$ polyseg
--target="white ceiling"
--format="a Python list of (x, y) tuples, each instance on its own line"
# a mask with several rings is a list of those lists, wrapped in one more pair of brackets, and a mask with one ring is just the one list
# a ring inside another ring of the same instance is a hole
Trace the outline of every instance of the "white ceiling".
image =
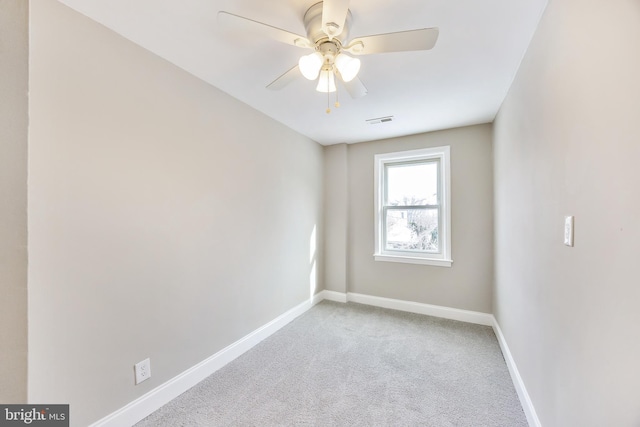
[[(222, 10), (263, 22), (304, 36), (303, 14), (316, 0), (58, 0), (289, 127), (322, 144), (353, 143), (489, 122), (493, 120), (509, 88), (548, 0), (351, 0), (352, 22), (349, 39), (360, 36), (431, 27), (439, 27), (439, 37), (434, 49), (427, 51), (405, 52), (361, 56), (362, 64), (359, 76), (370, 92), (364, 98), (353, 99), (339, 86), (340, 107), (326, 115), (327, 95), (315, 91), (315, 83), (301, 77), (280, 91), (267, 90), (265, 86), (297, 63), (298, 58), (311, 51), (269, 40), (243, 36), (232, 38), (217, 25), (217, 13)], [(375, 125), (367, 124), (365, 119), (394, 115), (394, 121)]]

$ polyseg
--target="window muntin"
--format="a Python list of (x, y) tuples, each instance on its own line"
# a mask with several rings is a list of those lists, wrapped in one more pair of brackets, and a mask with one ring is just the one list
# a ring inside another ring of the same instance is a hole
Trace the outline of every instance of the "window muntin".
[(376, 245), (375, 260), (418, 263), (447, 266), (451, 265), (450, 253), (449, 170), (449, 147), (437, 147), (435, 148), (377, 155), (375, 164), (376, 184)]

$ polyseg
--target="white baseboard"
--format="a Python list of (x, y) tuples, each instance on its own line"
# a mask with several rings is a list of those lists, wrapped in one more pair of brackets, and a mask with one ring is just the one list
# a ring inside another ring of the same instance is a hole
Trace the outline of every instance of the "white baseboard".
[(124, 407), (91, 425), (91, 427), (112, 427), (130, 426), (138, 422), (226, 365), (280, 329), (324, 299), (322, 291), (308, 300), (291, 309), (280, 316), (201, 362), (128, 404)]
[(520, 375), (515, 362), (512, 356), (500, 327), (494, 316), (492, 325), (502, 351), (503, 355), (511, 376), (515, 388), (524, 411), (530, 427), (541, 427), (541, 424), (523, 381)]
[(366, 295), (355, 293), (347, 293), (346, 297), (348, 301), (369, 305), (432, 316), (488, 326), (493, 326), (493, 317), (491, 314), (465, 310), (421, 303)]
[(348, 294), (335, 291), (324, 290), (319, 293), (321, 294), (323, 299), (338, 302), (345, 303), (349, 300), (347, 300), (347, 295)]
[(89, 427), (103, 427), (130, 426), (138, 422), (232, 361), (283, 327), (324, 299), (342, 303), (352, 302), (461, 321), (493, 327), (520, 400), (530, 426), (537, 427), (541, 426), (536, 413), (496, 319), (490, 314), (420, 303), (359, 294), (324, 290), (244, 337), (151, 391), (104, 418), (94, 423)]
[(311, 299), (311, 307), (317, 304), (325, 299), (324, 294), (326, 291), (323, 290), (313, 295)]

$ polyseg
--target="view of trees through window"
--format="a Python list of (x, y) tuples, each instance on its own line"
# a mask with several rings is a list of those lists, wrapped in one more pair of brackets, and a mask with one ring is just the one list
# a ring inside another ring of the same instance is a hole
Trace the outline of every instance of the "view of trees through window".
[(385, 249), (392, 250), (434, 252), (439, 252), (438, 232), (439, 228), (438, 161), (427, 161), (392, 164), (386, 165), (385, 218)]

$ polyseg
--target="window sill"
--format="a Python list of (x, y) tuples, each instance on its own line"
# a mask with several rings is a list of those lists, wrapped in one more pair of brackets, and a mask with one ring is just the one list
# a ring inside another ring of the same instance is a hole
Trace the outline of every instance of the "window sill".
[(453, 260), (438, 259), (415, 257), (401, 256), (377, 254), (374, 254), (375, 261), (393, 262), (404, 263), (427, 265), (437, 266), (444, 267), (451, 267)]

